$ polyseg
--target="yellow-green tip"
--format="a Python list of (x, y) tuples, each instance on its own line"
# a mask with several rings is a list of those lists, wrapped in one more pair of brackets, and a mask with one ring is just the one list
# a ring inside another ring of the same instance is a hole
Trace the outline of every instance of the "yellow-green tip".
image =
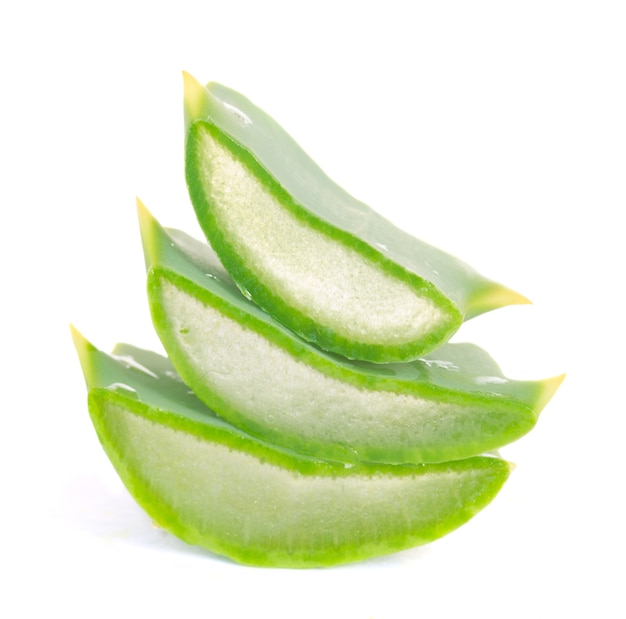
[(187, 72), (183, 71), (184, 101), (185, 134), (193, 121), (208, 116), (210, 107), (210, 96), (204, 85), (199, 82)]
[(89, 387), (91, 368), (91, 352), (95, 350), (95, 347), (70, 323), (70, 329), (73, 341), (85, 379), (87, 386)]
[(466, 312), (466, 319), (474, 317), (492, 310), (512, 305), (533, 304), (529, 299), (513, 290), (495, 282), (491, 282), (490, 285), (481, 288), (475, 291), (470, 300)]
[(157, 256), (158, 252), (154, 242), (153, 226), (158, 225), (153, 216), (139, 198), (136, 199), (138, 217), (142, 242), (146, 270), (148, 271), (153, 264), (157, 261)]
[(541, 390), (536, 403), (537, 413), (541, 412), (551, 399), (565, 378), (566, 374), (564, 373), (560, 375), (540, 381), (542, 386)]

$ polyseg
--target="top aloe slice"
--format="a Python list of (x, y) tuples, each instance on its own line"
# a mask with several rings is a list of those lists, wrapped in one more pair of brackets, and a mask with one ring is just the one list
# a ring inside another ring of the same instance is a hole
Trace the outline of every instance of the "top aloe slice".
[(309, 567), (335, 565), (390, 553), (435, 540), (466, 522), (492, 500), (509, 476), (510, 464), (496, 457), (479, 457), (443, 464), (421, 465), (346, 465), (309, 458), (258, 440), (218, 418), (193, 395), (176, 374), (167, 358), (127, 345), (117, 345), (113, 356), (102, 353), (77, 332), (72, 332), (89, 391), (89, 412), (103, 447), (132, 496), (158, 524), (185, 541), (247, 564), (288, 567)]
[(137, 203), (148, 274), (148, 294), (154, 326), (176, 370), (202, 401), (231, 423), (273, 443), (324, 458), (352, 462), (367, 460), (390, 463), (442, 462), (470, 457), (498, 448), (522, 436), (534, 427), (539, 414), (560, 384), (562, 377), (538, 381), (518, 381), (505, 378), (495, 362), (479, 347), (469, 344), (446, 344), (424, 358), (403, 364), (380, 364), (344, 359), (304, 341), (242, 295), (208, 246), (178, 231), (164, 229), (141, 203)]
[(297, 333), (325, 349), (352, 358), (381, 362), (412, 360), (444, 343), (459, 327), (463, 320), (505, 305), (528, 302), (524, 297), (486, 278), (456, 258), (409, 235), (334, 184), (275, 121), (240, 94), (214, 82), (205, 87), (185, 73), (186, 175), (190, 196), (203, 231), (237, 285), (259, 305)]

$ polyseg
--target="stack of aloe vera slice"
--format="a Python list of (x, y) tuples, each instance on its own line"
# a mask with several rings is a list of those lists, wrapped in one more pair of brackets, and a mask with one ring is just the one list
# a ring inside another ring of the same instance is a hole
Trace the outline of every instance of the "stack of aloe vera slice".
[(465, 319), (507, 304), (525, 302), (524, 297), (483, 277), (459, 260), (404, 233), (334, 184), (272, 119), (239, 94), (218, 84), (203, 86), (185, 74), (186, 171), (191, 200), (210, 246), (179, 231), (163, 228), (140, 202), (138, 208), (153, 323), (169, 358), (121, 344), (109, 356), (72, 331), (88, 388), (90, 413), (102, 445), (129, 491), (155, 522), (186, 541), (247, 564), (300, 567), (333, 565), (385, 554), (432, 541), (464, 523), (492, 500), (508, 477), (511, 466), (494, 452), (530, 431), (563, 378), (521, 382), (505, 378), (489, 355), (475, 345), (445, 343)]

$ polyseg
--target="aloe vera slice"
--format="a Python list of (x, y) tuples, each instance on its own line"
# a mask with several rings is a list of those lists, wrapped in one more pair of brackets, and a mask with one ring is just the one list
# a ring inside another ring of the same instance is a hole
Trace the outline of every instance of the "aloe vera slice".
[(201, 227), (229, 273), (244, 292), (267, 311), (309, 341), (344, 356), (377, 362), (405, 361), (413, 359), (447, 341), (465, 319), (505, 305), (528, 302), (524, 297), (482, 276), (461, 261), (405, 233), (332, 182), (277, 123), (240, 94), (214, 82), (205, 87), (185, 73), (186, 169), (188, 189)]
[(505, 378), (495, 363), (482, 349), (470, 344), (447, 344), (423, 359), (404, 364), (376, 364), (350, 360), (327, 353), (298, 337), (242, 295), (208, 246), (178, 231), (163, 229), (142, 204), (137, 203), (148, 272), (148, 295), (155, 329), (179, 374), (193, 389), (197, 396), (224, 418), (252, 434), (303, 453), (350, 462), (365, 460), (392, 463), (440, 462), (470, 457), (506, 445), (529, 431), (563, 377), (539, 381), (516, 381)]
[(187, 389), (166, 359), (128, 345), (118, 345), (112, 356), (101, 353), (77, 332), (72, 332), (89, 391), (89, 412), (103, 447), (132, 496), (159, 525), (185, 541), (246, 564), (293, 567), (323, 566), (354, 561), (397, 551), (437, 539), (466, 522), (493, 499), (509, 475), (510, 465), (497, 457), (479, 457), (447, 464), (410, 466), (358, 465), (353, 467), (308, 458), (255, 439), (218, 418)]

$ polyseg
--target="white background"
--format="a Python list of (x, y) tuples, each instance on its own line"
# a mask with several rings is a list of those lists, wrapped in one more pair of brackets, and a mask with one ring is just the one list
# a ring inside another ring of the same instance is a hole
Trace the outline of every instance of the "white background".
[[(2, 210), (2, 389), (0, 559), (5, 568), (0, 616), (232, 617), (401, 619), (405, 617), (473, 617), (624, 616), (624, 439), (624, 227), (626, 143), (626, 22), (623, 3), (602, 1), (333, 2), (209, 1), (84, 3), (59, 1), (4, 3), (0, 11), (0, 203)], [(135, 195), (165, 224), (197, 233), (183, 178), (182, 69), (203, 81), (218, 80), (245, 94), (280, 121), (339, 184), (417, 236), (458, 255), (484, 273), (526, 294), (535, 305), (499, 310), (466, 324), (455, 339), (475, 341), (488, 349), (512, 378), (536, 378), (567, 372), (567, 379), (531, 434), (501, 452), (518, 466), (498, 499), (468, 525), (429, 546), (353, 566), (305, 571), (244, 568), (187, 546), (155, 529), (129, 498), (103, 454), (88, 420), (84, 384), (67, 329), (70, 321), (105, 351), (119, 340), (158, 350), (144, 295), (144, 273), (135, 210)]]

